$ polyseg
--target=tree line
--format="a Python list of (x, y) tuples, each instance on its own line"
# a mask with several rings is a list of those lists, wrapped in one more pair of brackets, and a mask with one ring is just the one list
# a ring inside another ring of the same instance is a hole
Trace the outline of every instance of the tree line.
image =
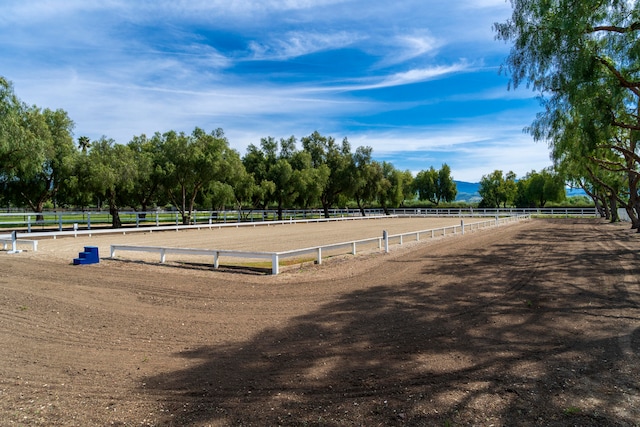
[[(328, 218), (330, 208), (354, 203), (364, 216), (366, 207), (397, 208), (415, 199), (435, 205), (456, 200), (457, 189), (448, 164), (423, 170), (414, 177), (410, 171), (397, 169), (391, 163), (373, 160), (373, 148), (360, 146), (353, 151), (347, 137), (340, 141), (316, 132), (297, 140), (294, 136), (278, 139), (267, 137), (248, 147), (243, 157), (231, 147), (221, 128), (209, 132), (197, 127), (189, 134), (173, 131), (135, 136), (125, 145), (105, 137), (92, 141), (87, 137), (73, 138), (73, 122), (65, 111), (45, 109), (26, 105), (15, 95), (11, 83), (0, 77), (0, 186), (2, 190), (0, 201), (4, 206), (24, 207), (40, 213), (45, 207), (64, 208), (108, 207), (114, 227), (121, 227), (119, 211), (126, 207), (144, 212), (156, 207), (172, 206), (180, 212), (184, 224), (190, 223), (193, 210), (220, 210), (230, 206), (238, 210), (276, 208), (281, 220), (285, 208), (322, 208)], [(526, 198), (518, 191), (529, 178), (515, 182), (515, 174), (509, 173), (505, 184), (497, 179), (496, 171), (481, 182), (482, 205), (492, 207), (512, 205), (543, 206), (547, 200), (555, 200), (553, 196)], [(515, 185), (515, 194), (508, 189)]]

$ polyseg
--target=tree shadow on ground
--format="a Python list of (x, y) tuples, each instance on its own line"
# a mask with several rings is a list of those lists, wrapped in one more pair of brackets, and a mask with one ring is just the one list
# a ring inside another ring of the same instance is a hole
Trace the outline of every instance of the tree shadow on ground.
[[(177, 355), (192, 361), (189, 368), (146, 378), (145, 391), (156, 393), (165, 410), (165, 425), (199, 425), (218, 422), (227, 425), (306, 425), (329, 426), (358, 425), (578, 425), (635, 425), (640, 416), (638, 409), (638, 356), (640, 349), (638, 291), (623, 284), (619, 259), (631, 258), (637, 263), (637, 253), (621, 247), (601, 247), (602, 232), (577, 226), (554, 226), (552, 240), (546, 227), (524, 229), (515, 243), (458, 249), (455, 253), (430, 254), (428, 249), (412, 251), (405, 257), (385, 262), (372, 276), (372, 287), (350, 292), (308, 314), (291, 319), (284, 328), (264, 330), (249, 341), (220, 346), (203, 346)], [(418, 271), (406, 282), (394, 275), (408, 269)]]

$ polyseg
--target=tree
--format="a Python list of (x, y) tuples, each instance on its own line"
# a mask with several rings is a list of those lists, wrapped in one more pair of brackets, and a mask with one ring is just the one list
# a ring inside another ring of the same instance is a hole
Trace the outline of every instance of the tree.
[(422, 170), (418, 172), (413, 182), (414, 188), (418, 195), (418, 200), (425, 200), (435, 204), (437, 204), (436, 199), (436, 183), (438, 179), (438, 173), (432, 165), (428, 170)]
[(455, 200), (457, 193), (456, 185), (451, 176), (450, 168), (445, 162), (439, 171), (432, 166), (427, 170), (420, 171), (416, 176), (413, 186), (417, 193), (420, 200), (425, 200), (429, 201), (437, 206), (442, 201), (451, 202)]
[(41, 166), (45, 159), (45, 150), (42, 141), (38, 136), (45, 133), (46, 125), (39, 109), (35, 107), (31, 108), (26, 106), (15, 94), (11, 83), (0, 76), (0, 183), (4, 186), (11, 181), (19, 174), (23, 176), (32, 174)]
[[(233, 186), (233, 195), (236, 208), (241, 214), (245, 206), (251, 204), (251, 201), (254, 195), (259, 189), (254, 179), (252, 174), (248, 173), (246, 169), (242, 163), (241, 163), (232, 169), (236, 172), (235, 176), (232, 178)], [(240, 159), (237, 160), (241, 162)]]
[[(282, 138), (279, 143), (273, 138), (270, 137), (262, 140), (262, 147), (265, 152), (266, 164), (266, 177), (268, 181), (273, 183), (272, 199), (277, 205), (278, 219), (283, 220), (283, 209), (291, 205), (297, 197), (300, 188), (299, 175), (294, 169), (291, 163), (292, 158), (295, 154), (296, 150), (295, 145), (295, 139), (292, 135), (288, 140)], [(280, 147), (280, 151), (278, 154), (278, 147)]]
[(390, 162), (382, 162), (382, 174), (383, 178), (380, 183), (378, 196), (378, 200), (386, 215), (390, 215), (389, 208), (397, 208), (403, 203), (406, 192), (405, 188), (412, 186), (412, 178), (410, 173), (408, 174), (397, 169)]
[(480, 205), (481, 207), (498, 208), (501, 206), (506, 207), (513, 204), (516, 196), (517, 188), (515, 181), (516, 175), (511, 171), (504, 176), (502, 170), (494, 170), (491, 174), (482, 176), (480, 182), (479, 193), (482, 198)]
[(260, 149), (251, 143), (243, 160), (248, 172), (252, 173), (256, 181), (260, 183), (257, 192), (262, 200), (264, 206), (274, 202), (277, 206), (279, 220), (283, 220), (283, 209), (295, 204), (304, 205), (310, 203), (316, 188), (313, 180), (316, 175), (312, 171), (311, 157), (309, 153), (296, 150), (296, 138), (292, 136), (286, 139), (282, 138), (278, 142), (274, 137), (261, 138)]
[(159, 199), (161, 185), (165, 177), (162, 165), (162, 136), (156, 133), (150, 140), (146, 135), (134, 136), (131, 141), (127, 144), (137, 169), (137, 177), (130, 188), (130, 192), (126, 194), (127, 204), (136, 210), (139, 208), (143, 218), (150, 207), (166, 200)]
[(518, 195), (516, 201), (516, 207), (544, 207), (547, 202), (559, 202), (564, 200), (566, 196), (565, 182), (561, 175), (551, 169), (547, 168), (538, 173), (534, 170), (529, 173), (523, 178), (517, 182)]
[(321, 205), (321, 198), (329, 180), (330, 174), (329, 168), (325, 163), (314, 168), (310, 153), (303, 151), (298, 151), (292, 160), (295, 168), (299, 173), (298, 185), (300, 186), (297, 192), (297, 197), (295, 203), (299, 206), (306, 209), (314, 208)]
[(324, 137), (316, 131), (309, 136), (301, 139), (304, 151), (308, 152), (311, 158), (312, 167), (319, 169), (324, 167), (328, 168), (329, 174), (326, 184), (322, 190), (320, 197), (320, 201), (323, 208), (325, 217), (329, 218), (329, 209), (337, 203), (341, 198), (344, 200), (353, 195), (353, 191), (355, 187), (355, 165), (351, 151), (351, 147), (346, 137), (343, 141), (341, 145), (336, 144), (335, 139), (331, 137)]
[[(408, 200), (414, 200), (416, 196), (416, 192), (414, 189), (413, 183), (414, 179), (413, 175), (410, 170), (406, 170), (401, 172), (402, 176), (403, 188), (402, 193), (403, 191), (403, 200), (400, 206), (404, 206), (404, 203)], [(455, 198), (455, 194), (453, 197)], [(457, 194), (457, 189), (456, 192)]]
[(246, 170), (251, 176), (255, 184), (255, 186), (251, 193), (252, 202), (253, 206), (259, 209), (265, 209), (269, 202), (271, 195), (275, 190), (273, 183), (267, 180), (267, 175), (268, 167), (267, 158), (264, 152), (254, 144), (250, 144), (247, 148), (247, 152), (241, 160)]
[(232, 172), (230, 165), (238, 165), (239, 154), (230, 148), (222, 129), (217, 129), (208, 134), (203, 130), (196, 127), (191, 135), (169, 131), (161, 136), (161, 160), (164, 188), (169, 199), (181, 214), (183, 224), (189, 224), (196, 200), (200, 192), (207, 189), (211, 190), (217, 187), (211, 185), (216, 181), (227, 184)]
[(125, 194), (130, 193), (137, 176), (137, 166), (134, 162), (129, 146), (117, 144), (113, 140), (103, 137), (97, 141), (91, 142), (91, 149), (85, 160), (81, 162), (85, 170), (81, 172), (83, 184), (102, 200), (106, 201), (109, 206), (109, 212), (112, 217), (112, 228), (120, 228), (122, 224), (119, 214), (120, 208), (125, 199)]
[(90, 138), (86, 136), (82, 136), (78, 138), (78, 148), (84, 153), (86, 153), (89, 148), (90, 148), (91, 144)]
[[(624, 173), (626, 177), (628, 205), (640, 214), (640, 200), (638, 189), (640, 156), (636, 153), (640, 127), (640, 55), (638, 55), (640, 27), (640, 6), (637, 1), (614, 0), (607, 1), (593, 0), (576, 1), (568, 0), (512, 0), (513, 14), (507, 22), (495, 24), (497, 38), (514, 43), (506, 64), (515, 88), (525, 81), (543, 95), (544, 110), (529, 130), (535, 138), (548, 140), (554, 150), (554, 157), (558, 160), (566, 150), (588, 155), (592, 163), (590, 167)], [(622, 161), (613, 160), (600, 148), (622, 155)]]
[(53, 200), (55, 203), (58, 192), (68, 181), (72, 175), (77, 153), (72, 136), (73, 123), (64, 110), (53, 111), (48, 109), (41, 110), (34, 106), (29, 111), (28, 117), (30, 131), (43, 153), (40, 164), (32, 163), (29, 168), (18, 168), (15, 172), (15, 179), (9, 183), (8, 190), (17, 204), (29, 206), (34, 212), (41, 213), (46, 202)]
[(452, 202), (455, 200), (457, 193), (457, 188), (455, 183), (452, 178), (451, 173), (450, 167), (445, 163), (438, 172), (437, 188), (436, 195), (437, 204), (441, 201)]
[(381, 164), (372, 159), (372, 147), (358, 147), (354, 155), (355, 169), (355, 183), (353, 191), (353, 196), (357, 204), (362, 216), (366, 216), (364, 206), (376, 200), (381, 190), (381, 184), (383, 177), (382, 168)]

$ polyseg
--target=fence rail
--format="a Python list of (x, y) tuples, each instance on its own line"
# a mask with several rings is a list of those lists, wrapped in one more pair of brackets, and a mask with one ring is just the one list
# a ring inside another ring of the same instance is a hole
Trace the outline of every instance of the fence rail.
[(390, 212), (397, 215), (415, 215), (438, 216), (458, 216), (462, 217), (469, 216), (490, 216), (521, 215), (543, 216), (566, 217), (599, 217), (600, 215), (595, 207), (583, 208), (568, 208), (564, 207), (560, 208), (503, 208), (499, 209), (491, 208), (446, 208), (438, 209), (426, 208), (404, 209), (391, 209)]
[[(35, 233), (39, 232), (88, 230), (111, 227), (112, 216), (107, 212), (25, 212), (21, 213), (0, 213), (0, 228), (8, 231), (17, 230), (23, 233)], [(417, 208), (413, 209), (389, 209), (388, 213), (394, 215), (402, 215), (476, 217), (526, 215), (564, 217), (598, 217), (599, 214), (595, 208), (546, 208), (524, 209), (487, 209), (469, 208), (435, 209)], [(194, 211), (189, 225), (206, 225), (234, 223), (278, 221), (277, 211), (273, 210), (234, 211)], [(180, 212), (171, 211), (126, 212), (119, 213), (124, 229), (183, 225)], [(324, 212), (320, 210), (283, 210), (283, 218), (287, 220), (300, 220), (324, 218)], [(329, 211), (331, 218), (350, 217), (361, 217), (360, 211), (353, 209), (334, 209)], [(367, 216), (386, 215), (382, 209), (366, 209)]]
[(216, 249), (205, 249), (125, 245), (110, 245), (110, 257), (115, 259), (118, 251), (129, 251), (155, 253), (160, 254), (160, 263), (166, 263), (166, 254), (181, 254), (207, 256), (213, 257), (213, 268), (219, 268), (219, 256), (264, 259), (271, 259), (271, 272), (275, 275), (279, 274), (280, 259), (288, 257), (297, 257), (310, 253), (316, 254), (316, 264), (322, 264), (323, 253), (346, 247), (350, 247), (350, 254), (357, 255), (357, 245), (377, 243), (379, 251), (383, 246), (388, 253), (390, 240), (395, 239), (402, 245), (405, 237), (414, 237), (416, 242), (420, 240), (420, 235), (428, 234), (432, 238), (449, 234), (465, 233), (465, 229), (469, 230), (490, 227), (531, 218), (529, 214), (510, 216), (468, 224), (464, 224), (464, 220), (458, 225), (390, 235), (383, 231), (383, 236), (304, 248), (277, 252), (263, 252)]
[[(26, 234), (30, 237), (35, 238), (49, 238), (66, 237), (89, 236), (101, 234), (123, 234), (141, 232), (147, 232), (176, 231), (194, 229), (198, 230), (203, 229), (251, 227), (268, 226), (284, 224), (322, 222), (347, 221), (369, 220), (394, 218), (398, 215), (392, 215), (390, 216), (346, 217), (322, 218), (298, 220), (291, 219), (284, 221), (241, 222), (217, 223), (205, 223), (193, 225), (178, 225), (151, 227), (127, 227), (116, 229), (112, 228), (92, 229), (78, 229), (62, 231), (38, 232), (33, 232)], [(8, 239), (10, 234), (0, 234), (0, 239)]]

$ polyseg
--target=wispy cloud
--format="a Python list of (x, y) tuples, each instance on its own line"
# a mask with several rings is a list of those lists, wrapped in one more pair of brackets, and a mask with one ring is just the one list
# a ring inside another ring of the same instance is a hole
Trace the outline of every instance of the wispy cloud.
[(76, 124), (76, 135), (107, 136), (125, 144), (133, 135), (173, 130), (189, 132), (196, 126), (208, 129), (223, 127), (233, 146), (243, 154), (247, 146), (263, 137), (306, 136), (315, 130), (340, 138), (348, 136), (354, 146), (371, 145), (378, 158), (392, 160), (397, 168), (415, 170), (448, 162), (456, 179), (476, 180), (495, 169), (513, 170), (523, 174), (547, 158), (546, 149), (521, 132), (534, 118), (538, 106), (527, 91), (508, 92), (505, 77), (496, 73), (509, 48), (493, 39), (491, 24), (506, 18), (510, 9), (505, 0), (472, 0), (460, 3), (425, 0), (145, 0), (66, 0), (7, 0), (0, 15), (0, 74), (14, 82), (17, 95), (29, 104), (66, 110)]
[(249, 48), (252, 53), (250, 59), (261, 60), (284, 60), (322, 51), (340, 49), (351, 45), (364, 37), (356, 34), (343, 31), (335, 33), (312, 33), (300, 31), (285, 33), (283, 38), (264, 41), (250, 41)]
[(409, 70), (388, 75), (375, 77), (370, 77), (359, 79), (357, 83), (352, 83), (321, 86), (305, 89), (302, 91), (315, 92), (345, 92), (362, 91), (403, 86), (428, 81), (444, 77), (451, 74), (463, 72), (468, 68), (468, 64), (464, 60), (458, 63), (444, 66), (436, 66)]
[(404, 72), (396, 73), (386, 78), (382, 81), (373, 85), (360, 87), (360, 89), (370, 89), (406, 85), (421, 82), (438, 78), (454, 73), (458, 73), (466, 70), (468, 66), (465, 61), (452, 65), (428, 67), (429, 68), (414, 69)]
[(426, 31), (422, 30), (412, 34), (399, 34), (394, 37), (380, 42), (379, 44), (383, 46), (387, 46), (388, 51), (385, 56), (377, 65), (379, 67), (385, 67), (396, 64), (399, 64), (424, 55), (434, 55), (438, 49), (445, 43), (430, 35)]

